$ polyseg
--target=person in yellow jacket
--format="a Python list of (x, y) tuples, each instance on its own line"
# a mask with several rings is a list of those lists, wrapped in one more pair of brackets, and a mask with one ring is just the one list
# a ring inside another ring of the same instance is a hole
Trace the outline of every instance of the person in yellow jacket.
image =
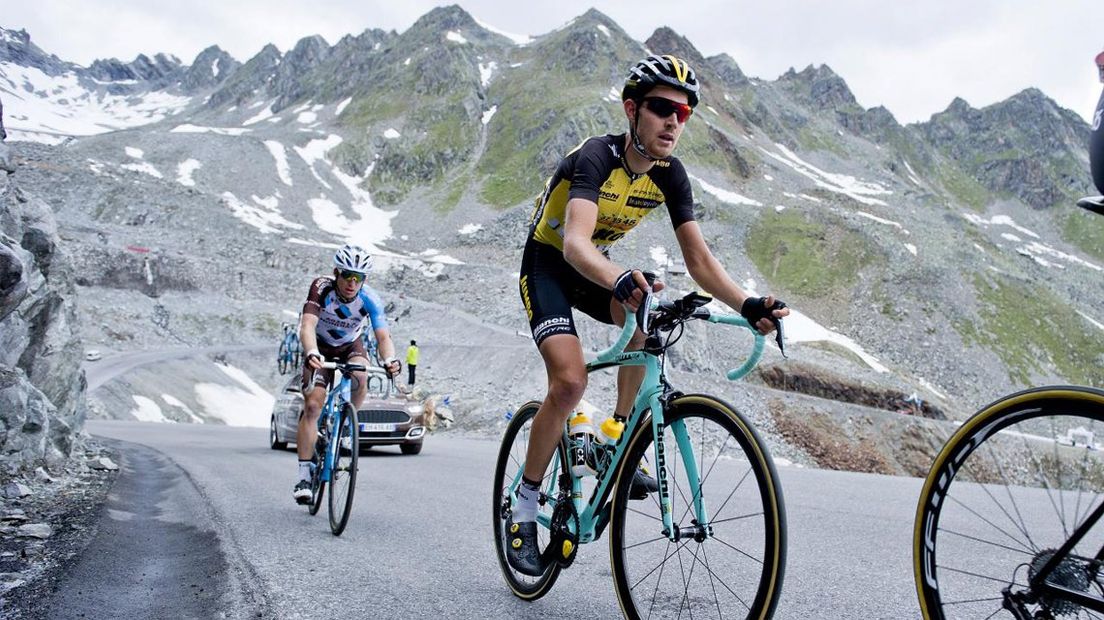
[(411, 340), (406, 355), (406, 362), (408, 370), (408, 386), (413, 386), (415, 382), (416, 368), (419, 356), (419, 351), (415, 340)]

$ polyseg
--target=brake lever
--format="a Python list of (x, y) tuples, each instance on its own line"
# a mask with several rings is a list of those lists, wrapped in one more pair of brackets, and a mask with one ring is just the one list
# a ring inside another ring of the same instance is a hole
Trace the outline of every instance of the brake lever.
[(775, 327), (776, 334), (775, 339), (779, 349), (784, 359), (788, 359), (785, 353), (783, 327), (782, 322), (782, 318), (773, 316), (773, 310), (782, 309), (788, 307), (782, 300), (776, 300), (769, 310), (768, 318)]
[(646, 271), (641, 271), (650, 289), (644, 293), (642, 300), (636, 311), (636, 316), (638, 328), (642, 333), (647, 334), (650, 327), (650, 313), (652, 297), (651, 287), (654, 283), (657, 277), (655, 273)]

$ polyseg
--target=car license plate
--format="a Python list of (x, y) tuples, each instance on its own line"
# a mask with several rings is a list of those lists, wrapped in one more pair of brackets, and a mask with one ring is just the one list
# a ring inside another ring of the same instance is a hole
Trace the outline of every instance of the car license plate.
[(361, 432), (394, 432), (396, 424), (392, 423), (360, 423), (359, 426)]

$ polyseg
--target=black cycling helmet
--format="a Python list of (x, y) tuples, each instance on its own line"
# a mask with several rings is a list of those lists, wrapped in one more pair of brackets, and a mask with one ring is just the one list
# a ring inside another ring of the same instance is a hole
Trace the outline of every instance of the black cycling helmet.
[(631, 68), (622, 91), (622, 100), (632, 99), (638, 101), (647, 95), (650, 90), (659, 85), (666, 85), (685, 92), (688, 98), (688, 104), (695, 108), (699, 101), (699, 84), (694, 71), (687, 62), (672, 55), (650, 55), (637, 63)]

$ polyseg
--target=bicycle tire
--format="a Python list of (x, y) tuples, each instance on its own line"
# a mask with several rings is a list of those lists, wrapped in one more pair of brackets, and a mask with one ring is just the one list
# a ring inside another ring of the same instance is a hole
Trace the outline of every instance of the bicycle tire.
[(330, 479), (329, 510), (329, 521), (331, 530), (334, 536), (338, 536), (344, 531), (349, 519), (353, 502), (358, 468), (359, 440), (356, 412), (350, 404), (346, 403), (341, 409), (334, 447), (334, 464)]
[[(672, 543), (663, 532), (662, 513), (656, 492), (639, 501), (629, 498), (634, 476), (643, 459), (654, 454), (653, 428), (648, 418), (634, 432), (618, 471), (611, 516), (610, 557), (621, 612), (629, 619), (674, 617), (770, 619), (780, 597), (786, 558), (786, 517), (780, 484), (769, 451), (752, 426), (734, 407), (708, 395), (683, 395), (672, 400), (664, 410), (664, 463), (657, 463), (655, 474), (660, 485), (668, 484), (674, 526), (688, 531), (696, 526), (692, 500), (701, 494), (710, 522), (707, 528), (700, 528), (700, 537), (686, 537)], [(690, 488), (682, 450), (676, 439), (680, 425), (688, 434), (693, 450), (689, 453), (699, 472), (697, 488)], [(737, 486), (724, 489), (729, 481)]]
[[(1104, 391), (1087, 387), (1049, 386), (1011, 394), (985, 406), (957, 429), (939, 452), (924, 482), (917, 508), (913, 542), (914, 578), (923, 618), (930, 620), (949, 618), (1013, 618), (1013, 611), (1003, 608), (1005, 586), (1013, 593), (1029, 591), (1028, 576), (1044, 564), (1104, 497), (1104, 455), (1095, 443), (1094, 435), (1104, 430)], [(1092, 549), (1089, 558), (1104, 544), (1104, 524), (1095, 525), (1052, 574), (1059, 584), (1092, 592), (1104, 599), (1104, 585), (1077, 549)], [(1089, 611), (1065, 600), (1038, 595), (1035, 601), (1016, 603), (1032, 617), (1054, 617)], [(1085, 437), (1083, 430), (1089, 433), (1086, 446), (1066, 443), (1075, 436)]]
[(277, 363), (279, 374), (286, 375), (288, 370), (288, 353), (286, 340), (279, 345)]
[[(508, 489), (513, 480), (520, 475), (528, 445), (529, 426), (540, 405), (538, 401), (531, 401), (521, 406), (512, 416), (505, 430), (495, 468), (492, 513), (493, 535), (497, 558), (504, 578), (516, 597), (533, 602), (545, 595), (554, 584), (562, 568), (554, 561), (548, 563), (546, 571), (540, 577), (530, 577), (517, 572), (508, 563), (504, 541), (506, 520), (509, 515), (509, 502)], [(560, 476), (568, 476), (563, 442), (548, 466)], [(541, 491), (554, 495), (559, 491), (555, 475), (546, 474)], [(550, 539), (547, 529), (540, 525), (538, 532), (542, 552), (547, 549)], [(550, 502), (538, 508), (543, 513), (551, 514), (552, 506)]]

